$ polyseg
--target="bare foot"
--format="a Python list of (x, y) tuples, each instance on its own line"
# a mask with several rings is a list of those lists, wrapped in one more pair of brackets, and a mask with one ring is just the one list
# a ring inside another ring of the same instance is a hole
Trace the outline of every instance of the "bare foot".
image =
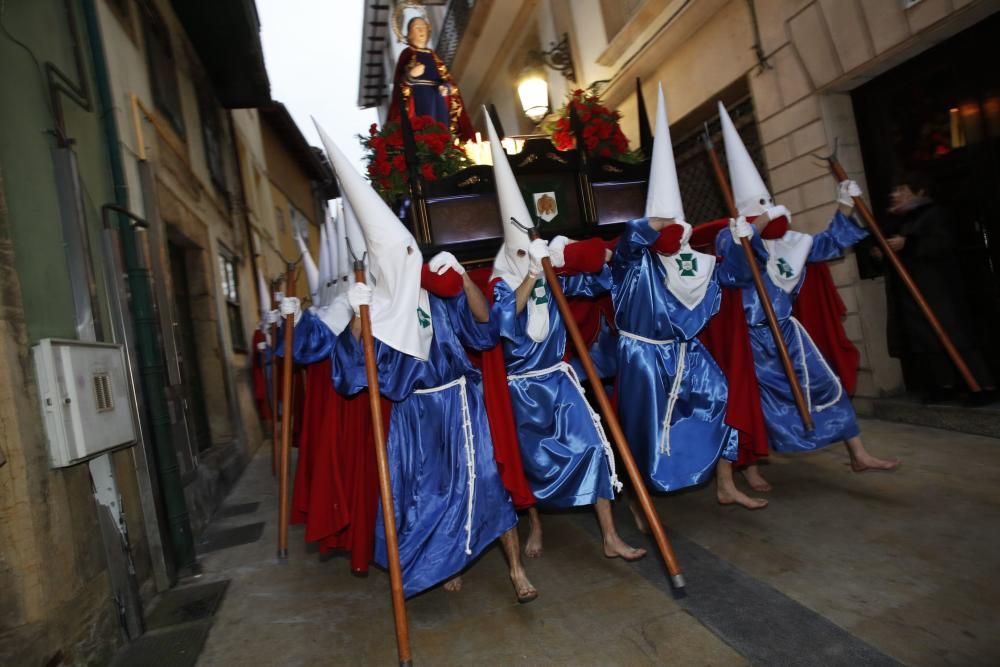
[(901, 465), (901, 461), (897, 460), (884, 460), (871, 455), (867, 453), (851, 456), (851, 467), (854, 472), (858, 473), (868, 471), (893, 471)]
[(868, 452), (859, 436), (855, 436), (845, 441), (851, 460), (851, 467), (854, 472), (858, 473), (870, 470), (875, 471), (891, 471), (897, 468), (902, 463), (896, 459), (892, 461), (881, 459), (872, 455)]
[(773, 488), (761, 474), (758, 465), (751, 465), (742, 470), (742, 473), (747, 482), (753, 490), (760, 493), (769, 492)]
[(633, 497), (629, 502), (629, 508), (633, 516), (637, 528), (643, 535), (650, 535), (650, 529), (644, 513), (641, 507)]
[(617, 535), (611, 538), (605, 539), (604, 544), (604, 553), (607, 558), (615, 558), (619, 557), (630, 562), (638, 560), (646, 555), (646, 550), (641, 548), (634, 548), (628, 545)]
[(510, 571), (510, 577), (516, 593), (517, 601), (522, 604), (530, 602), (538, 597), (538, 592), (528, 579), (523, 569), (516, 571)]
[(720, 485), (717, 489), (717, 501), (722, 505), (738, 504), (748, 509), (752, 510), (765, 508), (768, 504), (768, 500), (749, 497), (737, 488), (735, 486), (731, 488), (724, 488)]
[(538, 558), (542, 556), (543, 549), (542, 542), (542, 529), (539, 515), (537, 509), (533, 507), (529, 509), (529, 535), (525, 544), (525, 548), (524, 553), (527, 558)]
[(457, 592), (461, 591), (462, 587), (462, 577), (459, 575), (447, 581), (443, 586), (444, 590), (451, 592)]

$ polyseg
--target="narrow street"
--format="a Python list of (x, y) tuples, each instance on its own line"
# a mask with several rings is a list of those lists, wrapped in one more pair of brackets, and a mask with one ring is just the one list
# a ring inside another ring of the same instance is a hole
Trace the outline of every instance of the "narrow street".
[[(596, 520), (587, 512), (545, 516), (545, 555), (527, 566), (542, 595), (533, 604), (517, 605), (507, 579), (502, 553), (495, 546), (466, 574), (464, 589), (455, 595), (438, 588), (407, 602), (415, 664), (608, 664), (735, 665), (752, 664), (895, 665), (994, 665), (1000, 661), (1000, 638), (995, 631), (995, 611), (1000, 603), (1000, 539), (996, 531), (1000, 508), (994, 488), (1000, 469), (1000, 447), (995, 439), (870, 420), (861, 424), (871, 450), (905, 461), (898, 473), (855, 475), (848, 470), (846, 455), (837, 447), (798, 457), (776, 457), (764, 472), (774, 485), (769, 509), (756, 512), (718, 506), (709, 487), (657, 501), (688, 579), (688, 597), (674, 600), (655, 555), (631, 565), (602, 557), (598, 549)], [(237, 526), (266, 522), (259, 540), (202, 554), (204, 573), (195, 584), (230, 580), (198, 665), (394, 664), (395, 650), (387, 574), (374, 568), (366, 579), (352, 576), (344, 558), (324, 559), (302, 543), (300, 530), (292, 529), (289, 563), (275, 561), (276, 495), (266, 449), (261, 449), (223, 507), (256, 510), (215, 519), (206, 532), (207, 540)], [(619, 503), (619, 524), (626, 539), (644, 544)]]

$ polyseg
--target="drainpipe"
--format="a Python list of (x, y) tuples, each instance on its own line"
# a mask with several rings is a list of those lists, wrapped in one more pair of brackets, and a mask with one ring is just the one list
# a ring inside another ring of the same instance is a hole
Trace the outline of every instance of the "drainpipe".
[[(196, 561), (193, 536), (176, 455), (172, 444), (171, 427), (164, 388), (167, 383), (166, 371), (157, 342), (157, 321), (151, 294), (149, 273), (140, 260), (135, 232), (128, 219), (119, 216), (119, 228), (122, 250), (131, 296), (131, 306), (136, 338), (142, 384), (156, 458), (158, 476), (176, 567), (180, 569), (194, 566)], [(126, 210), (129, 205), (128, 191), (118, 143), (119, 136), (98, 19), (94, 0), (83, 0), (82, 5), (86, 23), (97, 91), (98, 111), (104, 127), (104, 134), (114, 186), (115, 203)]]

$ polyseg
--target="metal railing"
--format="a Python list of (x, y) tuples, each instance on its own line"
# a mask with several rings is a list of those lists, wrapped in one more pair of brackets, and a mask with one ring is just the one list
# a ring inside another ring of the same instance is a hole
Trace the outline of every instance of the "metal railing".
[(450, 69), (471, 16), (476, 0), (452, 0), (449, 6), (440, 30), (438, 39), (435, 48), (436, 52)]

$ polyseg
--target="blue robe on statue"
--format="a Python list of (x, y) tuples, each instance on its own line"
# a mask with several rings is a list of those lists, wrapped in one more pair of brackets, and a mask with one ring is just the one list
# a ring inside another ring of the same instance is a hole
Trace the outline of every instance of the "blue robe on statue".
[(721, 307), (721, 286), (741, 286), (751, 279), (748, 270), (728, 261), (716, 264), (702, 300), (690, 309), (666, 288), (667, 273), (653, 246), (659, 233), (650, 227), (646, 218), (629, 222), (617, 245), (612, 261), (614, 280), (612, 294), (619, 334), (618, 353), (618, 411), (621, 425), (639, 467), (656, 491), (674, 491), (703, 483), (711, 477), (719, 456), (735, 461), (739, 434), (725, 423), (728, 389), (724, 373), (696, 336)]
[[(548, 310), (550, 331), (543, 342), (535, 342), (527, 333), (527, 308), (517, 315), (514, 290), (503, 280), (498, 280), (494, 287), (493, 318), (497, 323), (503, 342), (508, 381), (525, 475), (540, 506), (561, 508), (593, 504), (599, 498), (612, 499), (617, 480), (613, 468), (613, 454), (597, 415), (588, 403), (573, 367), (564, 361), (566, 333), (559, 310), (550, 298)], [(610, 289), (610, 271), (606, 266), (600, 274), (581, 274), (559, 278), (566, 296), (596, 296)]]
[[(807, 269), (803, 263), (795, 276), (796, 261), (784, 262), (782, 257), (774, 257), (776, 265), (786, 267), (792, 284), (790, 293), (778, 286), (766, 269), (770, 254), (759, 236), (755, 235), (752, 242), (764, 284), (773, 307), (799, 382), (814, 422), (814, 430), (806, 432), (794, 401), (793, 396), (757, 293), (753, 286), (742, 288), (742, 303), (749, 330), (751, 346), (770, 447), (776, 452), (798, 452), (809, 451), (858, 435), (860, 431), (851, 402), (840, 381), (801, 323), (792, 316), (793, 306)], [(813, 236), (804, 263), (827, 261), (841, 257), (844, 250), (867, 236), (867, 231), (838, 211), (826, 230)], [(717, 239), (718, 254), (737, 258), (745, 264), (745, 256), (728, 235), (720, 234)]]
[[(405, 596), (413, 596), (461, 572), (492, 542), (517, 523), (516, 513), (498, 474), (482, 394), (480, 373), (470, 364), (463, 345), (480, 351), (493, 347), (498, 340), (494, 324), (476, 322), (463, 294), (453, 298), (430, 296), (431, 318), (434, 334), (427, 362), (402, 353), (376, 340), (375, 345), (381, 393), (394, 402), (387, 439), (388, 457)], [(337, 390), (346, 395), (356, 394), (367, 386), (363, 348), (347, 328), (340, 336), (334, 352), (333, 378)], [(380, 505), (376, 528), (375, 561), (387, 568), (387, 553)]]

